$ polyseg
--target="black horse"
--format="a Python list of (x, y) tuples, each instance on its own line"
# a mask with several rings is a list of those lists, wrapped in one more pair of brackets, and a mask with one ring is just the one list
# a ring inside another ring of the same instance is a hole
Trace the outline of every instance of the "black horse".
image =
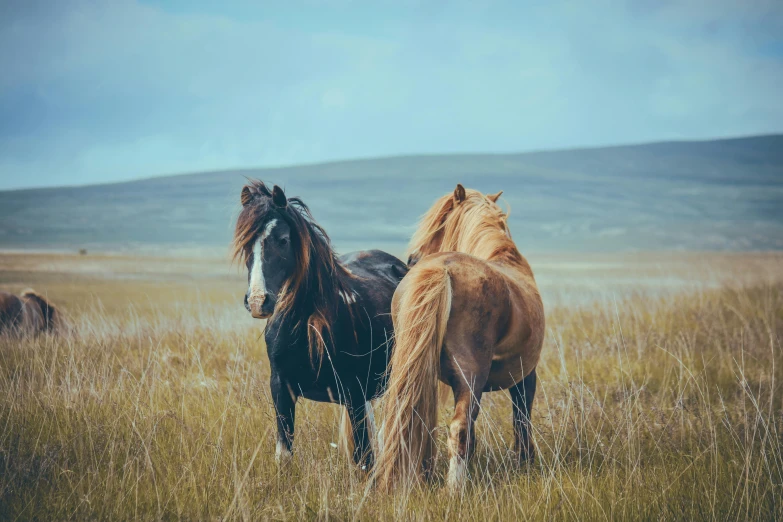
[(242, 209), (237, 221), (233, 244), (234, 258), (245, 262), (248, 270), (248, 289), (244, 299), (245, 306), (254, 318), (267, 319), (265, 337), (271, 368), (270, 388), (277, 415), (277, 432), (276, 459), (290, 458), (294, 433), (295, 405), (299, 397), (322, 402), (340, 403), (346, 407), (353, 428), (354, 460), (368, 469), (373, 465), (367, 402), (380, 395), (386, 388), (386, 371), (392, 348), (393, 328), (390, 313), (391, 300), (396, 287), (407, 272), (406, 265), (393, 256), (378, 250), (356, 252), (338, 257), (332, 249), (326, 232), (315, 222), (306, 205), (298, 198), (288, 198), (277, 185), (270, 191), (263, 182), (252, 180), (241, 191)]

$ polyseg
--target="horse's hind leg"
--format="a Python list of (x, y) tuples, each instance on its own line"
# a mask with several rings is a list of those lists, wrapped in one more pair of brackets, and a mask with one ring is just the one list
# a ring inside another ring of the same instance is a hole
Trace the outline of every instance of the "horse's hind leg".
[(465, 482), (467, 478), (467, 468), (470, 457), (475, 447), (475, 422), (479, 412), (480, 401), (486, 378), (480, 383), (476, 382), (474, 377), (473, 382), (467, 382), (463, 379), (457, 379), (453, 387), (455, 402), (455, 412), (449, 427), (449, 435), (448, 446), (450, 458), (448, 477), (447, 481), (449, 489), (453, 491), (458, 490)]
[(346, 406), (351, 422), (354, 440), (354, 449), (353, 458), (355, 463), (366, 470), (370, 470), (374, 464), (374, 457), (371, 444), (372, 433), (370, 427), (367, 407), (369, 403), (361, 401), (356, 404), (352, 404)]
[(535, 395), (537, 380), (535, 368), (524, 380), (509, 389), (513, 405), (513, 417), (514, 433), (515, 453), (519, 464), (533, 461), (535, 457), (535, 449), (530, 434), (530, 418), (532, 406)]

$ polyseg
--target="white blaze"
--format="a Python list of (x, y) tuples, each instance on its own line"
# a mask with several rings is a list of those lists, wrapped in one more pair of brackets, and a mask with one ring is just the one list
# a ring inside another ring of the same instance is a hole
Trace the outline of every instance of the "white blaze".
[(277, 223), (277, 220), (272, 219), (265, 227), (261, 235), (253, 246), (253, 261), (250, 270), (249, 296), (252, 300), (253, 297), (262, 298), (266, 293), (263, 271), (263, 243)]

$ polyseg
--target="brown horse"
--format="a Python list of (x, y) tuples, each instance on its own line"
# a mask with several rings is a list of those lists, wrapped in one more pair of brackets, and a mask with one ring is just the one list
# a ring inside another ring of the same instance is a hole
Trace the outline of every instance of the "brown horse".
[(62, 320), (60, 312), (44, 297), (31, 289), (27, 289), (18, 296), (5, 292), (0, 291), (0, 333), (31, 334), (46, 331), (53, 331), (61, 325)]
[(451, 386), (455, 401), (455, 413), (449, 427), (448, 447), (450, 456), (448, 486), (454, 490), (465, 482), (467, 474), (467, 463), (475, 444), (474, 424), (478, 414), (482, 392), (509, 389), (512, 400), (516, 455), (519, 463), (534, 458), (534, 447), (529, 434), (530, 410), (536, 389), (536, 372), (545, 332), (544, 308), (530, 266), (515, 246), (507, 226), (507, 214), (495, 203), (501, 194), (487, 195), (457, 185), (455, 192), (439, 199), (423, 218), (411, 241), (409, 265), (414, 265), (397, 288), (392, 303), (392, 315), (396, 338), (396, 347), (391, 360), (391, 374), (383, 412), (384, 441), (376, 472), (380, 487), (388, 489), (397, 484), (410, 485), (424, 472), (425, 476), (431, 472), (434, 458), (434, 443), (432, 432), (436, 426), (438, 380)]

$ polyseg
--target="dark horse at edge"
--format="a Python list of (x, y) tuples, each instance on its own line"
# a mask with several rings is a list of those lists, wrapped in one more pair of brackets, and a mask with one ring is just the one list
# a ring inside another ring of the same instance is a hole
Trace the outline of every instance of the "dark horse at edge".
[(271, 368), (270, 387), (277, 418), (276, 461), (292, 456), (296, 402), (301, 397), (320, 402), (338, 403), (345, 406), (352, 426), (354, 461), (369, 470), (374, 463), (371, 442), (369, 401), (379, 396), (385, 389), (393, 339), (391, 301), (397, 285), (407, 272), (407, 266), (395, 257), (379, 250), (361, 251), (339, 256), (332, 249), (328, 235), (314, 220), (307, 206), (298, 198), (288, 198), (276, 184), (271, 191), (262, 181), (251, 180), (241, 191), (242, 209), (237, 220), (233, 244), (234, 259), (245, 263), (248, 271), (248, 288), (244, 300), (245, 306), (254, 318), (267, 319), (265, 338)]
[(27, 289), (18, 296), (6, 292), (0, 291), (0, 333), (33, 334), (48, 331), (53, 331), (61, 325), (62, 319), (57, 308), (42, 295), (31, 289)]

